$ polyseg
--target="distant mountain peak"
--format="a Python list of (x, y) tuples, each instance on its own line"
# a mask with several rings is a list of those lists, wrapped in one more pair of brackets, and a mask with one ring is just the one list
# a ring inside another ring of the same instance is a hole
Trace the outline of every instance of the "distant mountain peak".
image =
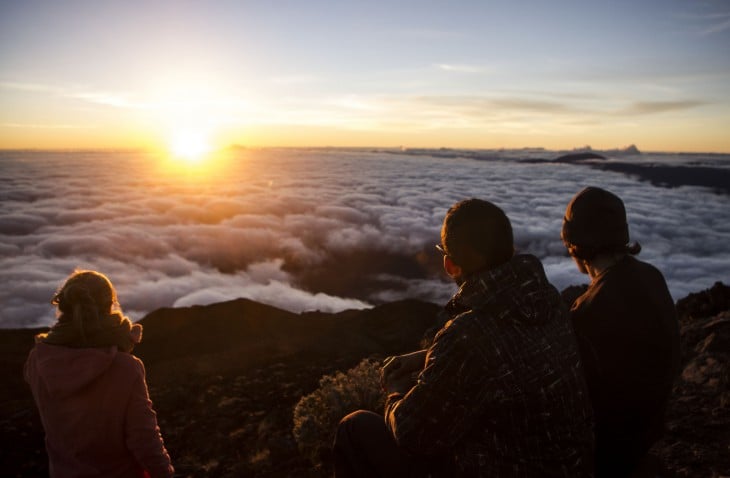
[(587, 153), (597, 153), (617, 155), (638, 155), (642, 153), (635, 144), (631, 144), (628, 146), (620, 148), (600, 149), (594, 149), (589, 145), (573, 148), (570, 154)]

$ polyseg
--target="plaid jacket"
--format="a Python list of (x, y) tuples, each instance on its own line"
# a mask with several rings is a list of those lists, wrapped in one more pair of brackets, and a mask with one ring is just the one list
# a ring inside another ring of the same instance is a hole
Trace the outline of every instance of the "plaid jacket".
[(518, 255), (502, 266), (470, 276), (446, 307), (451, 320), (439, 331), (427, 353), (426, 362), (415, 386), (406, 395), (393, 393), (387, 398), (385, 414), (387, 425), (399, 445), (414, 454), (429, 459), (440, 457), (448, 462), (446, 476), (531, 477), (569, 477), (592, 476), (593, 426), (591, 410), (574, 335), (558, 292), (547, 280), (539, 260), (531, 255)]

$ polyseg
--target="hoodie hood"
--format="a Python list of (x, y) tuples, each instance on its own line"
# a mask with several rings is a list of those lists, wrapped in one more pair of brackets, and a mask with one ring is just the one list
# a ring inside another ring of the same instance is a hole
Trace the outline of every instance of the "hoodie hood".
[(551, 321), (562, 308), (560, 294), (547, 280), (541, 262), (533, 255), (524, 254), (514, 256), (510, 261), (495, 268), (477, 272), (469, 276), (449, 303), (449, 307), (456, 311), (481, 310), (494, 307), (500, 308), (508, 308), (516, 312), (516, 319), (525, 323), (538, 324)]
[(42, 343), (37, 343), (26, 366), (26, 372), (28, 376), (36, 375), (39, 380), (46, 388), (51, 398), (64, 398), (74, 394), (79, 390), (93, 382), (110, 367), (118, 351), (116, 345), (104, 348), (74, 348)]

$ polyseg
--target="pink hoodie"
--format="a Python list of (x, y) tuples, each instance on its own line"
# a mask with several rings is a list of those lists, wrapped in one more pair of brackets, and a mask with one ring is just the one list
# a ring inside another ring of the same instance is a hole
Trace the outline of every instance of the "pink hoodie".
[(26, 381), (30, 384), (46, 434), (46, 444), (50, 465), (50, 475), (55, 478), (80, 477), (138, 478), (145, 476), (145, 471), (152, 477), (172, 477), (174, 472), (160, 433), (146, 386), (144, 366), (139, 359), (128, 353), (119, 352), (115, 346), (104, 348), (75, 348), (39, 343), (30, 353), (24, 371)]

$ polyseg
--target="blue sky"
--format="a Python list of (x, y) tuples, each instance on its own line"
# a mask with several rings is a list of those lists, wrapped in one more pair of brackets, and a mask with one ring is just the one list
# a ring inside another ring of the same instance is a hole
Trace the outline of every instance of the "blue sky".
[(607, 2), (581, 1), (261, 2), (78, 2), (1, 2), (0, 7), (0, 147), (111, 147), (164, 145), (172, 135), (199, 135), (212, 144), (291, 145), (344, 145), (490, 147), (542, 146), (561, 149), (590, 144), (596, 147), (616, 147), (632, 143), (649, 150), (730, 151), (730, 4), (723, 1), (621, 1)]

